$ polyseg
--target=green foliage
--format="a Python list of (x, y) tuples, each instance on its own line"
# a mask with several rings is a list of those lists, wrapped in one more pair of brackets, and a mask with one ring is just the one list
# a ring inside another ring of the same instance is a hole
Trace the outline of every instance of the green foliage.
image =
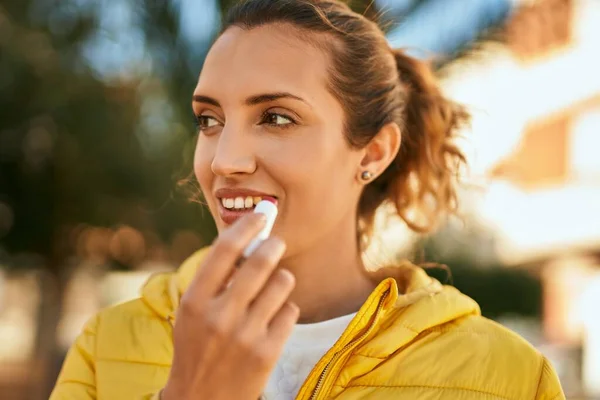
[(417, 246), (420, 250), (417, 262), (425, 261), (434, 268), (425, 269), (429, 274), (443, 283), (452, 285), (479, 303), (484, 316), (491, 318), (514, 314), (522, 316), (539, 317), (542, 312), (542, 288), (540, 279), (527, 270), (507, 267), (495, 256), (493, 238), (484, 230), (478, 227), (471, 221), (461, 229), (453, 228), (446, 228), (424, 240)]
[(144, 151), (143, 135), (139, 135), (144, 95), (150, 95), (154, 76), (137, 76), (124, 80), (111, 80), (99, 76), (88, 64), (83, 52), (94, 37), (99, 34), (99, 14), (89, 7), (48, 0), (16, 0), (3, 3), (0, 9), (0, 206), (0, 247), (11, 253), (31, 252), (40, 254), (57, 267), (74, 250), (66, 241), (65, 231), (79, 224), (111, 227), (122, 223), (158, 234), (166, 243), (178, 229), (193, 229), (208, 240), (214, 233), (212, 222), (202, 219), (199, 206), (187, 203), (184, 195), (177, 193), (177, 179), (188, 174), (193, 146), (193, 127), (189, 109), (189, 99), (195, 78), (186, 62), (187, 49), (177, 45), (179, 31), (173, 8), (170, 14), (161, 12), (168, 7), (166, 3), (160, 8), (147, 7), (141, 28), (146, 33), (148, 48), (169, 48), (161, 76), (167, 82), (165, 102), (173, 102), (176, 111), (165, 128), (178, 132), (154, 158)]

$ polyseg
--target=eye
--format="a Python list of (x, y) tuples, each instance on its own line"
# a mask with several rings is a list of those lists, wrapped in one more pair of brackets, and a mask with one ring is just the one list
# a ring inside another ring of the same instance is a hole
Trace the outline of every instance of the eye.
[(261, 124), (265, 124), (278, 127), (286, 127), (296, 123), (293, 118), (283, 114), (266, 111), (263, 115), (261, 120)]
[(214, 118), (210, 116), (204, 115), (200, 115), (198, 116), (197, 117), (197, 124), (199, 129), (202, 130), (208, 129), (212, 127), (220, 125), (219, 124), (219, 122)]

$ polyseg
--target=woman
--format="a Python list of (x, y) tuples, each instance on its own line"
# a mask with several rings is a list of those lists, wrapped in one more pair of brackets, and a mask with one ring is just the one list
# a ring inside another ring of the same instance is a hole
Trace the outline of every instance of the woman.
[[(380, 28), (338, 1), (298, 0), (248, 0), (235, 7), (207, 57), (192, 99), (199, 126), (194, 172), (220, 233), (213, 246), (194, 255), (175, 273), (155, 276), (144, 286), (141, 298), (103, 311), (90, 321), (69, 353), (51, 399), (259, 399), (365, 399), (565, 399), (556, 376), (548, 361), (517, 335), (482, 317), (476, 303), (451, 287), (445, 287), (408, 262), (370, 274), (364, 267), (360, 254), (372, 231), (375, 208), (390, 202), (407, 224), (416, 231), (427, 232), (440, 217), (456, 210), (456, 194), (452, 181), (465, 158), (452, 142), (459, 127), (469, 118), (464, 109), (442, 97), (429, 68), (398, 50), (390, 49)], [(279, 212), (272, 236), (245, 260), (241, 253), (266, 221), (250, 211), (261, 197), (276, 200)]]

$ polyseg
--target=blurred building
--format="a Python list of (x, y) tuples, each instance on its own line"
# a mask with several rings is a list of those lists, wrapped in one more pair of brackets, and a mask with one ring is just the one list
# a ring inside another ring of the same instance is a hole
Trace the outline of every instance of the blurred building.
[[(542, 276), (544, 284), (544, 348), (555, 362), (567, 391), (600, 396), (600, 351), (598, 325), (600, 312), (590, 305), (600, 303), (600, 285), (595, 283), (600, 274), (600, 158), (597, 154), (600, 147), (600, 58), (598, 54), (600, 31), (600, 2), (592, 0), (521, 1), (507, 23), (502, 40), (485, 44), (471, 55), (449, 66), (445, 86), (451, 96), (471, 106), (474, 113), (473, 125), (466, 144), (474, 175), (480, 178), (486, 189), (476, 196), (474, 214), (495, 233), (497, 252), (506, 265), (530, 268)], [(578, 372), (574, 373), (572, 361), (578, 358)]]

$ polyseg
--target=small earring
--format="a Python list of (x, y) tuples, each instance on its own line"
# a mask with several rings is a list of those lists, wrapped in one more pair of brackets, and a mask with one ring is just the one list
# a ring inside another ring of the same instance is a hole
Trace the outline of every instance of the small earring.
[(361, 179), (364, 181), (368, 181), (372, 179), (372, 173), (369, 171), (366, 170), (361, 173)]

